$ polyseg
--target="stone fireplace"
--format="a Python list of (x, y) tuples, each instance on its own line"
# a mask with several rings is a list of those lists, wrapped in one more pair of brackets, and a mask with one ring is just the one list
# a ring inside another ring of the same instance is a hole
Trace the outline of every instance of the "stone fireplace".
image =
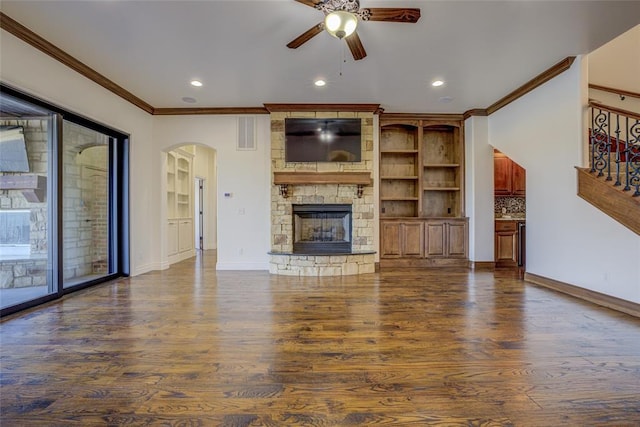
[(293, 254), (322, 254), (351, 253), (351, 205), (339, 204), (306, 204), (292, 206), (293, 220)]
[[(372, 180), (374, 159), (373, 140), (373, 116), (378, 106), (367, 105), (360, 112), (357, 105), (349, 105), (350, 111), (343, 111), (340, 107), (329, 112), (326, 105), (318, 107), (319, 111), (292, 111), (292, 105), (265, 104), (271, 115), (271, 156), (273, 181), (271, 188), (271, 231), (270, 272), (274, 274), (300, 276), (335, 276), (373, 273), (375, 269), (374, 233), (375, 211)], [(290, 117), (336, 118), (361, 118), (362, 151), (360, 162), (307, 163), (285, 162), (285, 147), (284, 120)], [(325, 210), (323, 219), (312, 219), (309, 210), (314, 211)], [(286, 175), (289, 179), (283, 184), (281, 175)], [(345, 214), (348, 208), (350, 215)]]

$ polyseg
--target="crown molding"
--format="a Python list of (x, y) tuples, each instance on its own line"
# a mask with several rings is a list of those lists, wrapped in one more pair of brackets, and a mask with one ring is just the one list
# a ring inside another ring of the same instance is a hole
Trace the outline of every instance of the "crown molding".
[(488, 112), (487, 109), (475, 108), (477, 109), (472, 109), (468, 110), (463, 113), (463, 119), (465, 120), (473, 116), (488, 116)]
[(283, 103), (279, 104), (273, 103), (265, 103), (264, 106), (269, 113), (278, 112), (315, 112), (319, 111), (328, 112), (370, 112), (376, 114), (380, 114), (380, 104), (301, 104), (291, 104)]
[(437, 120), (449, 120), (456, 121), (463, 120), (463, 115), (458, 113), (414, 113), (416, 114), (408, 113), (384, 113), (380, 115), (380, 120)]
[(521, 97), (562, 73), (570, 68), (576, 58), (575, 56), (571, 56), (564, 59), (538, 75), (510, 93), (493, 104), (486, 108), (488, 116), (490, 115)]
[[(384, 113), (384, 109), (378, 104), (287, 104), (265, 103), (263, 107), (216, 107), (174, 108), (156, 108), (78, 60), (5, 14), (0, 11), (0, 29), (4, 30), (37, 49), (146, 112), (153, 115), (205, 115), (228, 114), (266, 114), (274, 112), (289, 112), (293, 111), (308, 112), (316, 111), (359, 112), (369, 112), (389, 118), (401, 118), (405, 113)], [(490, 115), (570, 68), (576, 57), (570, 56), (551, 67), (485, 109), (479, 108), (468, 110), (462, 114), (418, 114), (426, 119), (434, 119), (465, 120), (472, 116), (485, 116)], [(595, 85), (590, 85), (592, 89), (615, 91), (613, 89)], [(633, 96), (638, 96), (637, 93), (625, 91), (624, 95)], [(617, 94), (623, 91), (615, 90)], [(417, 116), (412, 114), (413, 119)]]
[(0, 11), (0, 28), (8, 32), (21, 40), (53, 58), (63, 64), (127, 101), (140, 108), (148, 113), (153, 114), (154, 108), (149, 104), (101, 74), (76, 59), (61, 49), (46, 40), (26, 27), (11, 18)]
[(225, 115), (229, 114), (236, 115), (249, 114), (253, 115), (260, 114), (269, 114), (269, 111), (263, 107), (196, 107), (192, 108), (154, 108), (153, 115)]

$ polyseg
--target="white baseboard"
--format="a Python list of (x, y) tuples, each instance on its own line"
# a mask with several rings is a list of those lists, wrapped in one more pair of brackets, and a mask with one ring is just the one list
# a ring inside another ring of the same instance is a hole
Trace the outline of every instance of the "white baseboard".
[(143, 265), (137, 266), (131, 269), (131, 271), (130, 275), (132, 276), (136, 276), (147, 273), (151, 271), (159, 270), (168, 268), (168, 264), (166, 267), (162, 267), (164, 263), (149, 263)]

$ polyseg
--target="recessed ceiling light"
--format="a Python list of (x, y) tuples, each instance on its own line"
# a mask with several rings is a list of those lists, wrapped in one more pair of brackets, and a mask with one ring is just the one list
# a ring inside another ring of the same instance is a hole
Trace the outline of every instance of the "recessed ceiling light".
[(440, 80), (436, 80), (431, 83), (432, 86), (437, 87), (444, 85), (444, 81)]
[(201, 81), (197, 80), (192, 80), (190, 83), (191, 85), (195, 87), (199, 87), (203, 86), (203, 83)]
[(318, 87), (322, 87), (326, 85), (326, 81), (322, 79), (319, 79), (314, 82), (314, 85)]
[(191, 97), (184, 97), (183, 96), (182, 101), (186, 103), (190, 103), (192, 104), (197, 102), (197, 100), (195, 98)]

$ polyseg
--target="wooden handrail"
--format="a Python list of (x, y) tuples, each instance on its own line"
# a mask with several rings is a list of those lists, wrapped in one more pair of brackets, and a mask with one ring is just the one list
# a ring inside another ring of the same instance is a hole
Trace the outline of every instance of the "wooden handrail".
[(640, 93), (635, 92), (631, 91), (614, 88), (609, 87), (600, 85), (592, 84), (588, 84), (589, 88), (592, 89), (608, 92), (624, 96), (629, 96), (631, 97), (640, 98)]
[(595, 102), (590, 100), (589, 105), (590, 107), (594, 107), (603, 110), (608, 111), (613, 113), (630, 117), (635, 119), (640, 120), (640, 114), (631, 111), (625, 110)]

